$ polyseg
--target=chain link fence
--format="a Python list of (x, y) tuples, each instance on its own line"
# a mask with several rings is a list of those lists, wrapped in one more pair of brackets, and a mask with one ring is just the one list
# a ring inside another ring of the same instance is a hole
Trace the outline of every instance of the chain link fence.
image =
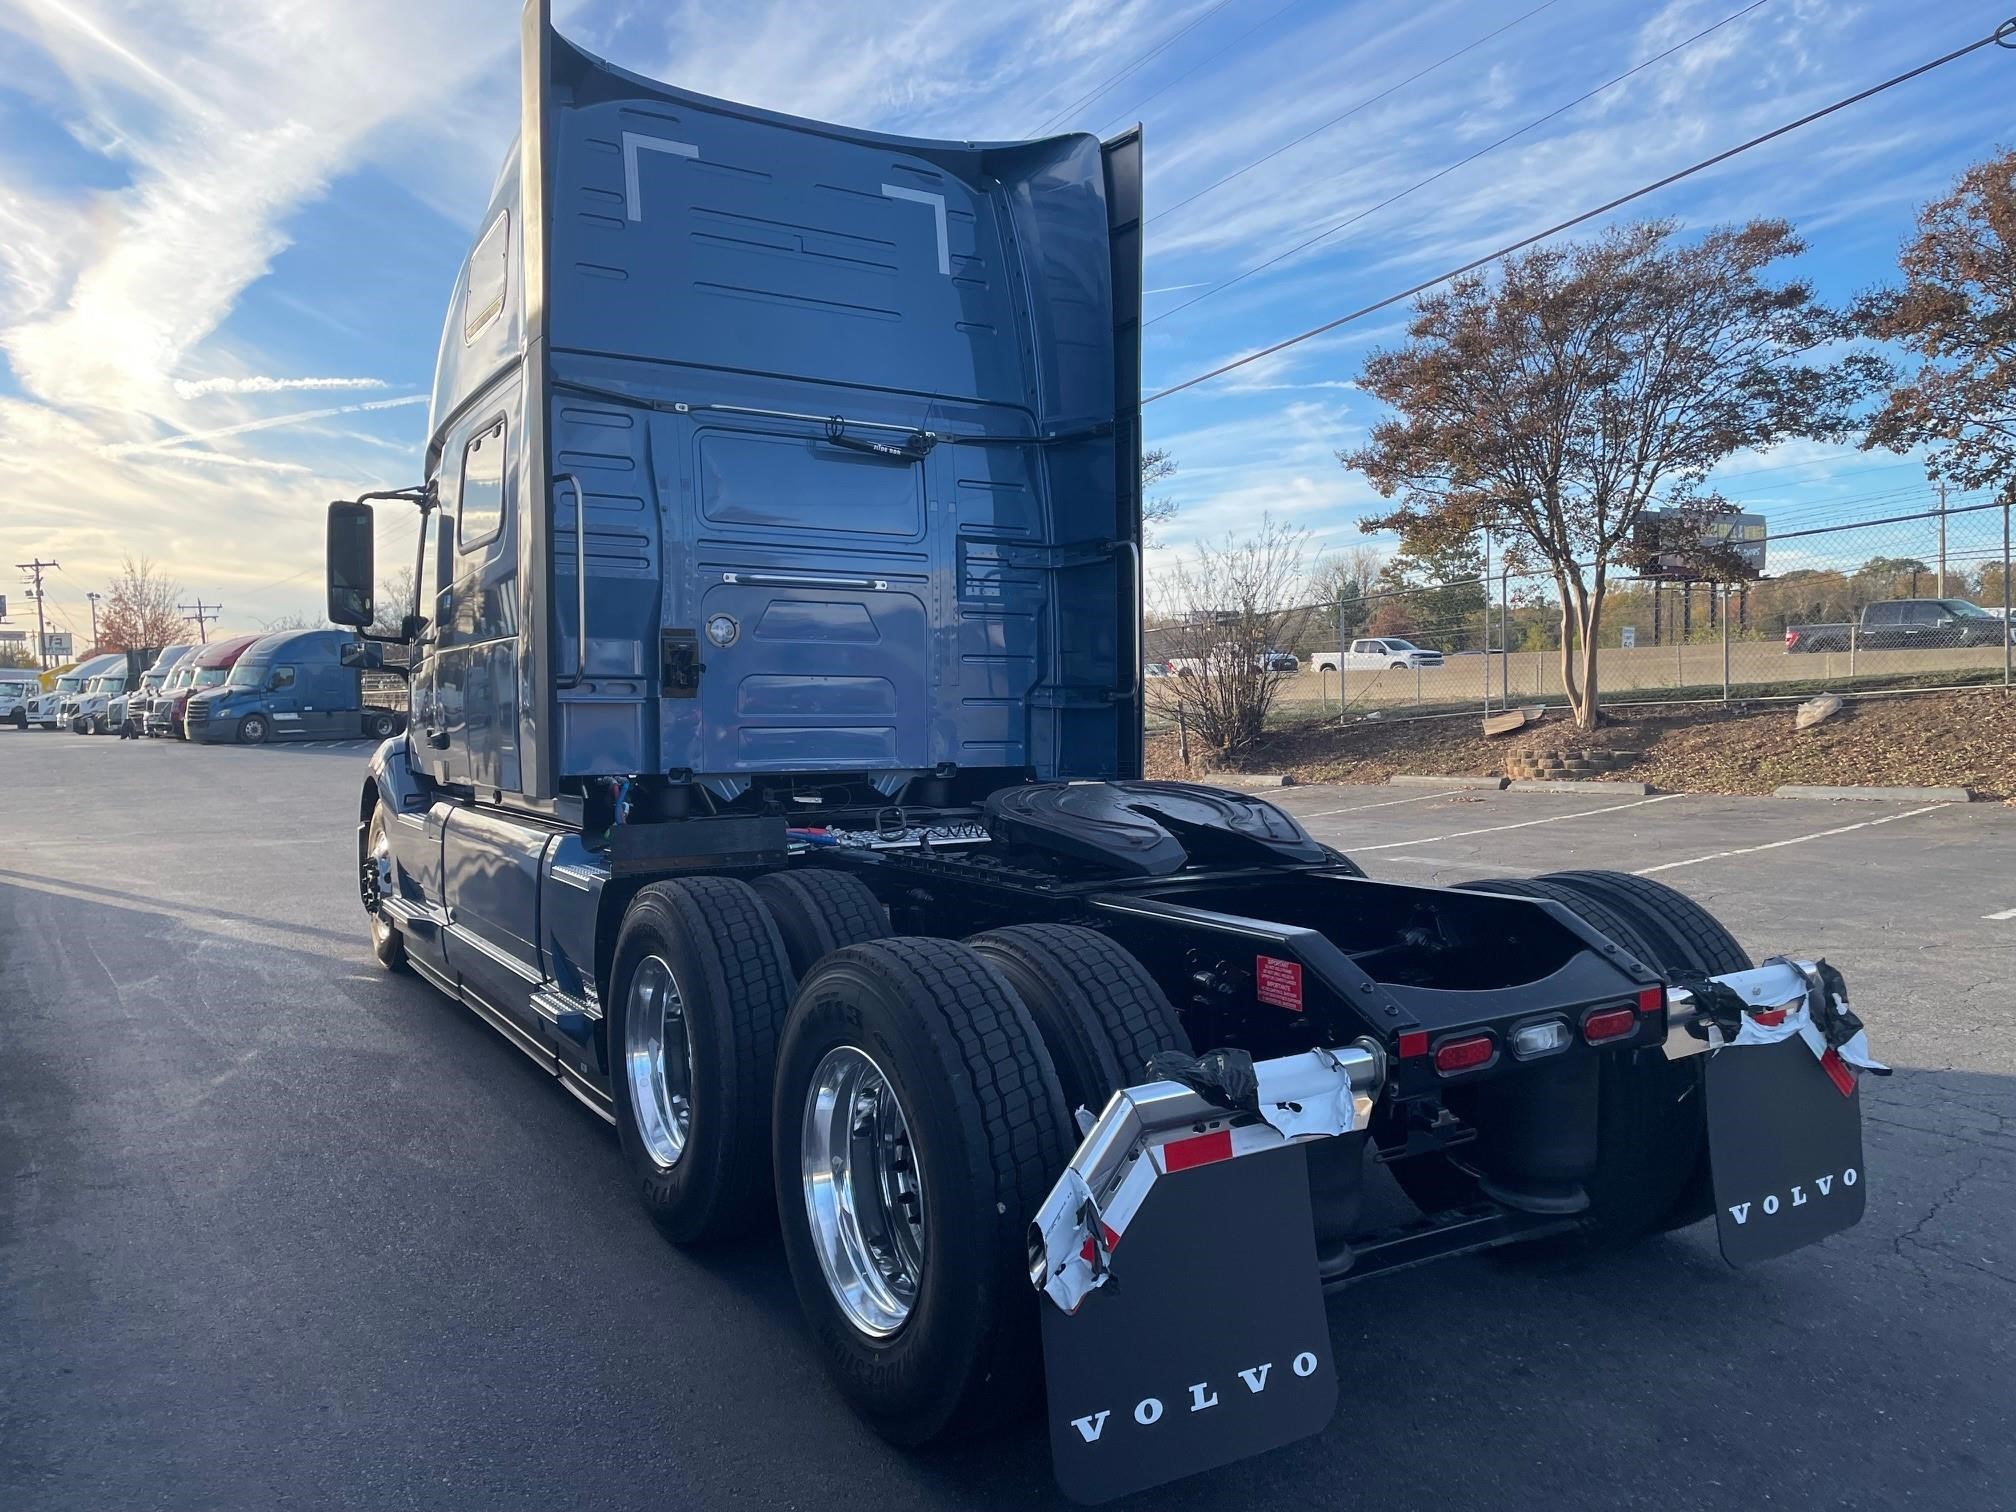
[[(1764, 554), (1758, 575), (1732, 583), (1627, 577), (1611, 579), (1599, 635), (1598, 688), (1605, 706), (1809, 697), (1821, 693), (2012, 685), (2010, 509), (2001, 503), (1959, 502), (1949, 509), (1807, 528), (1789, 522), (1754, 543)], [(1377, 711), (1403, 717), (1563, 701), (1560, 600), (1551, 576), (1499, 571), (1486, 578), (1376, 590), (1341, 602), (1299, 605), (1270, 614), (1270, 659), (1277, 668), (1270, 724)], [(1195, 624), (1147, 627), (1148, 677), (1183, 676), (1177, 643), (1196, 641)], [(1151, 727), (1167, 727), (1180, 700), (1180, 680), (1151, 714)]]

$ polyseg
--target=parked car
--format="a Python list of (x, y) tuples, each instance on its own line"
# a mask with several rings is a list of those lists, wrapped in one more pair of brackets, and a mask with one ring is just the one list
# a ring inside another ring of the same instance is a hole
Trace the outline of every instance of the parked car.
[(1787, 625), (1784, 646), (1788, 654), (1846, 650), (1852, 647), (1871, 650), (1954, 648), (2002, 644), (2012, 631), (2002, 617), (1961, 598), (1893, 600), (1865, 605), (1852, 633), (1848, 621)]
[(360, 666), (344, 664), (344, 649), (356, 645), (356, 636), (348, 630), (285, 631), (256, 641), (236, 662), (222, 686), (193, 693), (184, 718), (188, 737), (194, 741), (260, 744), (272, 739), (344, 738), (362, 736), (389, 737), (398, 727), (398, 717), (390, 710), (364, 705)]
[(41, 691), (39, 680), (31, 674), (24, 672), (19, 675), (0, 675), (0, 724), (11, 724), (21, 730), (29, 726), (29, 706)]
[(148, 711), (150, 733), (167, 734), (187, 739), (186, 720), (188, 703), (191, 696), (203, 690), (222, 686), (243, 654), (263, 637), (255, 635), (243, 635), (200, 647), (191, 662), (191, 675), (188, 683)]
[(1346, 672), (1438, 667), (1443, 664), (1443, 653), (1396, 637), (1354, 639), (1348, 648), (1339, 652), (1317, 652), (1311, 656), (1311, 668), (1316, 671)]
[(1269, 649), (1261, 654), (1261, 666), (1264, 671), (1292, 674), (1300, 670), (1300, 660), (1291, 653)]

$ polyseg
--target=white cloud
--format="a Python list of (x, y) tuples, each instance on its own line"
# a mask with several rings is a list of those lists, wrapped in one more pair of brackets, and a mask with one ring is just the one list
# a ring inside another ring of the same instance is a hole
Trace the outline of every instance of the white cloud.
[(264, 376), (216, 377), (198, 380), (176, 379), (172, 387), (181, 398), (190, 399), (219, 394), (261, 394), (308, 390), (370, 390), (387, 388), (388, 384), (382, 379), (363, 377), (309, 377), (279, 378)]

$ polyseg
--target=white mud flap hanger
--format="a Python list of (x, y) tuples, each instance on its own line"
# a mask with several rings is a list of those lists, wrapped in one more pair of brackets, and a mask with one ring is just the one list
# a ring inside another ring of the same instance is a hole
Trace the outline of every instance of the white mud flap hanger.
[(1157, 1181), (1176, 1172), (1364, 1129), (1386, 1076), (1386, 1056), (1375, 1041), (1364, 1041), (1255, 1063), (1238, 1052), (1215, 1052), (1194, 1061), (1182, 1056), (1158, 1056), (1151, 1070), (1178, 1073), (1184, 1078), (1160, 1080), (1114, 1092), (1035, 1216), (1029, 1232), (1029, 1273), (1032, 1284), (1068, 1315), (1108, 1279), (1110, 1257)]

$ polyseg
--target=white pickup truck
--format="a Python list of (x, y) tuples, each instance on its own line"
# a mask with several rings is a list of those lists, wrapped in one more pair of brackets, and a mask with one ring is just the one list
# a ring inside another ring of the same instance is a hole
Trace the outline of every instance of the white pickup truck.
[(1347, 649), (1337, 652), (1315, 652), (1310, 659), (1311, 669), (1318, 672), (1373, 672), (1394, 669), (1435, 668), (1443, 665), (1443, 653), (1432, 649), (1419, 647), (1404, 639), (1392, 637), (1354, 639)]

